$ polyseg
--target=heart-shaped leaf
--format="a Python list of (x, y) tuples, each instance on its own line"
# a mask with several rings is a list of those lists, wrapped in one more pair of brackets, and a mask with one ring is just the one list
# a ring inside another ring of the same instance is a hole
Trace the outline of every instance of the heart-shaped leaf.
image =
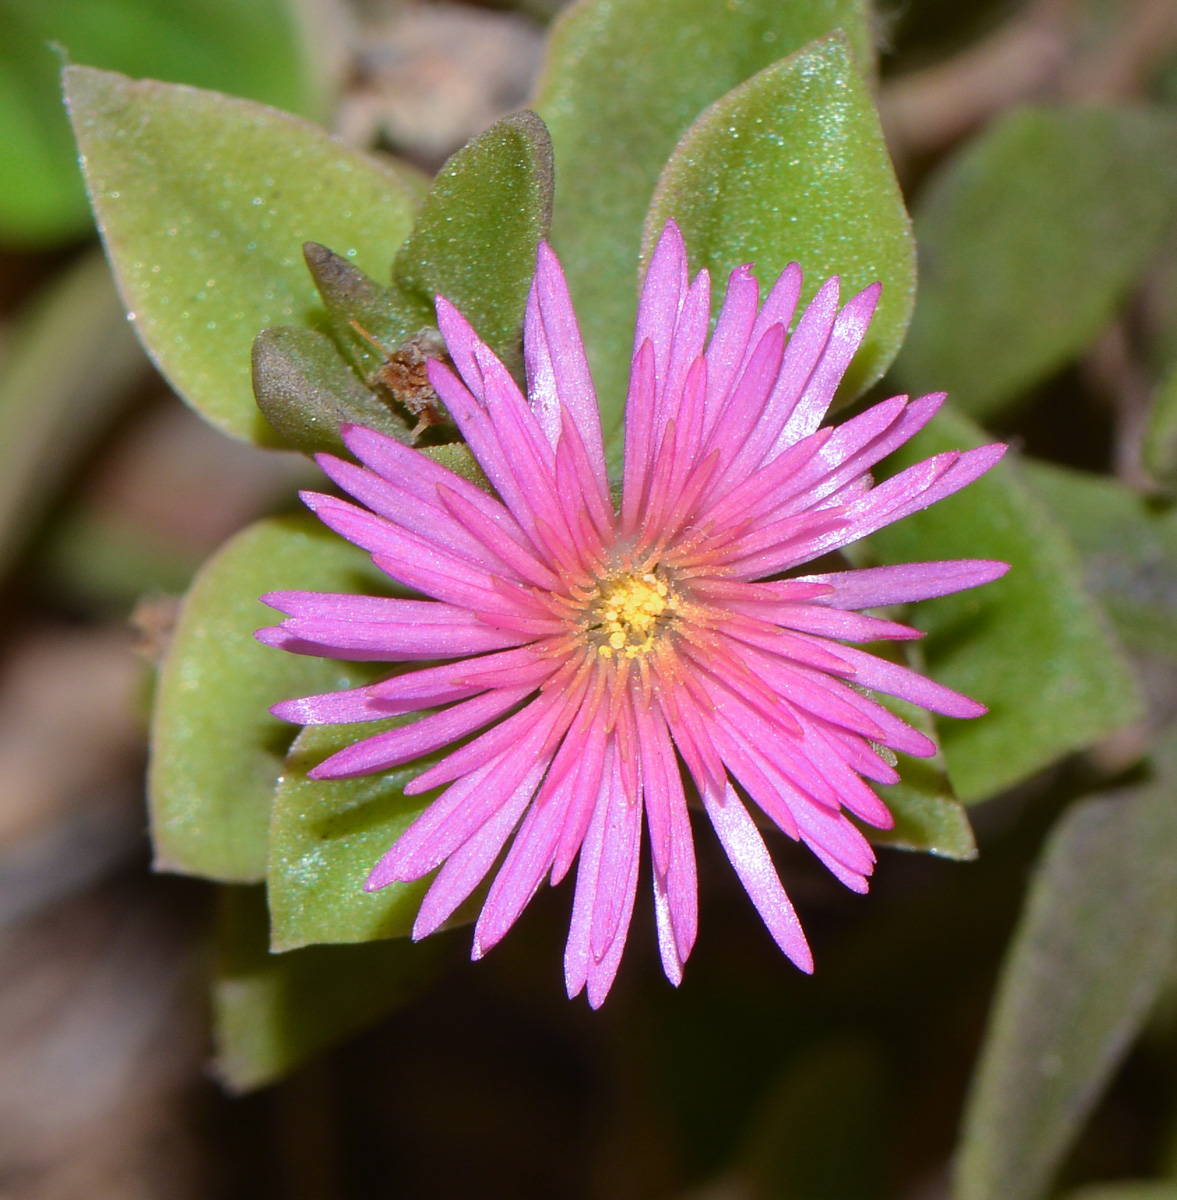
[(435, 295), (443, 295), (460, 309), (486, 343), (508, 362), (518, 357), (519, 337), (539, 241), (548, 235), (552, 209), (553, 174), (551, 141), (544, 123), (533, 112), (523, 111), (501, 120), (449, 159), (443, 166), (423, 204), (414, 229), (395, 259), (392, 277), (399, 288), (432, 315)]
[(415, 718), (398, 718), (391, 721), (304, 729), (292, 747), (273, 804), (268, 888), (274, 950), (285, 950), (318, 942), (341, 943), (404, 936), (410, 931), (427, 883), (394, 884), (368, 894), (362, 888), (379, 858), (438, 793), (405, 797), (403, 785), (423, 769), (423, 761), (378, 774), (340, 780), (310, 780), (305, 773), (330, 754), (358, 740)]
[(0, 0), (0, 163), (0, 240), (46, 244), (83, 235), (92, 227), (75, 146), (61, 102), (59, 75), (62, 55), (101, 67), (217, 89), (314, 118), (325, 116), (329, 92), (328, 67), (337, 38), (322, 35), (311, 6), (291, 0), (65, 0)]
[(411, 428), (394, 414), (390, 407), (364, 385), (339, 352), (332, 339), (316, 330), (283, 326), (263, 330), (255, 340), (252, 353), (252, 381), (257, 405), (285, 444), (308, 453), (326, 449), (340, 452), (344, 448), (340, 430), (343, 422), (361, 424), (407, 442)]
[(314, 242), (308, 242), (303, 248), (305, 261), (321, 297), (335, 341), (364, 379), (372, 379), (384, 363), (388, 355), (423, 324), (436, 323), (432, 303), (426, 304), (407, 299), (398, 289), (381, 285), (335, 252)]

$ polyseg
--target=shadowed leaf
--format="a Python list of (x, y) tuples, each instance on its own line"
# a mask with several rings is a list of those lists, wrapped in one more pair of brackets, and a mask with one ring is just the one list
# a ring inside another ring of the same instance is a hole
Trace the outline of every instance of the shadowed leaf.
[(1062, 817), (1048, 842), (1005, 964), (964, 1123), (954, 1200), (1032, 1200), (1045, 1195), (1056, 1168), (1142, 1024), (1172, 966), (1177, 930), (1177, 743), (1171, 734), (1158, 754), (1156, 779), (1145, 787), (1079, 803)]
[(926, 188), (914, 216), (920, 257), (920, 299), (895, 373), (914, 392), (944, 389), (960, 409), (980, 418), (997, 411), (1083, 351), (1121, 303), (1165, 232), (1177, 201), (1177, 121), (1158, 109), (1086, 107), (1079, 109), (1020, 109), (997, 120), (944, 166)]
[(269, 953), (265, 894), (262, 888), (231, 887), (223, 889), (218, 926), (218, 963), (213, 985), (213, 1007), (216, 1074), (232, 1092), (246, 1092), (277, 1081), (317, 1053), (366, 1027), (413, 996), (432, 976), (437, 956), (434, 944), (420, 946), (404, 941), (363, 946), (314, 947), (282, 955)]

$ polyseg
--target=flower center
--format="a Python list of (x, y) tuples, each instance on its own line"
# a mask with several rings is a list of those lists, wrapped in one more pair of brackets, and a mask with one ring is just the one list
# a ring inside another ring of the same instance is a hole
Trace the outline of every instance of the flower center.
[(623, 573), (602, 581), (592, 604), (589, 629), (599, 655), (606, 659), (618, 656), (633, 658), (646, 653), (653, 647), (658, 636), (672, 620), (679, 607), (679, 602), (666, 580), (651, 571), (643, 574)]

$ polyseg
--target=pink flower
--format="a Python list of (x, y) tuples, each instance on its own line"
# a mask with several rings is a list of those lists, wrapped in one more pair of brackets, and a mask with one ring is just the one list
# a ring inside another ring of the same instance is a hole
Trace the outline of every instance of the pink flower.
[(419, 720), (355, 743), (311, 770), (313, 778), (341, 778), (386, 770), (466, 739), (406, 786), (410, 794), (445, 788), (370, 872), (368, 890), (438, 872), (418, 912), (413, 938), (434, 932), (473, 891), (512, 841), (474, 926), (475, 959), (502, 939), (547, 875), (555, 885), (579, 861), (565, 964), (567, 991), (599, 1007), (614, 980), (626, 938), (638, 880), (643, 818), (649, 835), (657, 928), (664, 970), (676, 985), (697, 934), (697, 886), (688, 793), (696, 791), (730, 861), (777, 944), (802, 971), (813, 970), (809, 948), (748, 805), (749, 798), (789, 838), (802, 840), (847, 887), (865, 893), (875, 855), (850, 816), (884, 829), (893, 817), (863, 778), (890, 785), (899, 777), (879, 747), (930, 756), (934, 744), (862, 691), (886, 693), (956, 718), (982, 715), (984, 706), (850, 644), (920, 636), (913, 628), (858, 611), (951, 593), (999, 578), (1006, 564), (969, 559), (796, 576), (796, 568), (954, 493), (1001, 458), (1003, 445), (937, 455), (874, 487), (870, 468), (929, 422), (944, 397), (892, 398), (833, 428), (819, 426), (865, 332), (881, 290), (876, 283), (838, 309), (838, 279), (828, 280), (788, 335), (802, 281), (796, 264), (784, 271), (762, 307), (750, 268), (734, 270), (710, 344), (708, 273), (690, 281), (681, 233), (669, 222), (656, 248), (641, 295), (626, 412), (625, 458), (619, 512), (611, 496), (597, 402), (565, 281), (555, 254), (543, 244), (524, 322), (529, 400), (456, 309), (439, 297), (438, 320), (461, 379), (434, 361), (429, 376), (499, 496), (498, 500), (406, 446), (360, 426), (345, 429), (344, 441), (363, 467), (320, 454), (319, 465), (361, 505), (313, 492), (303, 498), (325, 524), (367, 551), (388, 575), (429, 600), (282, 591), (262, 598), (288, 617), (257, 635), (271, 646), (334, 658), (435, 663), (362, 688), (285, 702), (272, 711), (297, 724), (356, 722), (427, 710)]

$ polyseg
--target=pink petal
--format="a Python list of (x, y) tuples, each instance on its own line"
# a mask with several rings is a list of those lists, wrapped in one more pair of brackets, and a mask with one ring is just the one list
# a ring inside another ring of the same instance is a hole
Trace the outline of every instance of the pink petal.
[(447, 349), (467, 388), (479, 401), (483, 401), (483, 382), (475, 352), (481, 342), (465, 317), (445, 297), (437, 296), (436, 301), (436, 311), (439, 329), (443, 335)]
[(413, 940), (419, 940), (435, 931), (467, 898), (491, 868), (539, 784), (547, 762), (537, 764), (511, 796), (459, 847), (451, 853), (424, 897), (413, 927)]
[[(653, 399), (656, 408), (667, 377), (675, 328), (688, 284), (688, 270), (685, 246), (679, 229), (673, 221), (667, 221), (655, 247), (641, 290), (635, 327), (634, 354), (638, 354), (644, 342), (649, 340), (653, 349), (656, 387)], [(630, 411), (627, 405), (626, 424), (630, 421)]]
[[(724, 300), (714, 333), (707, 348), (708, 385), (705, 404), (705, 434), (710, 435), (729, 399), (731, 389), (743, 363), (756, 317), (759, 292), (758, 284), (749, 266), (740, 266), (730, 273)], [(787, 324), (788, 317), (780, 323)]]
[(575, 778), (566, 776), (560, 787), (546, 798), (541, 794), (527, 813), (503, 865), (493, 883), (475, 927), (472, 958), (479, 959), (506, 934), (535, 894), (551, 866)]
[(587, 981), (591, 959), (590, 941), (593, 913), (596, 898), (600, 861), (604, 845), (606, 821), (610, 802), (611, 786), (604, 782), (613, 779), (614, 746), (611, 739), (605, 747), (603, 783), (596, 798), (589, 823), (581, 845), (573, 909), (564, 961), (566, 986), (569, 998), (575, 997), (584, 987)]
[(815, 431), (826, 414), (844, 374), (863, 340), (879, 299), (882, 285), (875, 282), (852, 298), (838, 314), (820, 359), (780, 434), (773, 452), (778, 453), (793, 442)]
[(939, 714), (959, 718), (974, 718), (988, 711), (984, 705), (943, 686), (909, 669), (847, 646), (837, 646), (835, 652), (855, 670), (854, 680), (862, 686), (900, 698)]
[(562, 410), (566, 411), (576, 426), (595, 482), (604, 496), (609, 494), (599, 413), (595, 392), (565, 277), (557, 257), (546, 242), (541, 242), (537, 252), (537, 270), (529, 297), (525, 319), (524, 345), (531, 406), (554, 448), (562, 428)]
[(952, 560), (950, 561), (910, 563), (803, 577), (804, 581), (825, 584), (833, 589), (831, 594), (820, 598), (815, 602), (841, 609), (861, 609), (904, 604), (957, 592), (996, 580), (1009, 571), (1009, 564), (990, 560)]
[(762, 837), (729, 783), (721, 794), (709, 788), (702, 795), (704, 807), (732, 865), (778, 946), (802, 972), (812, 973), (814, 964), (811, 953), (794, 910), (785, 893)]
[(386, 770), (430, 753), (497, 718), (528, 695), (532, 689), (525, 687), (488, 692), (416, 721), (354, 743), (326, 759), (308, 772), (308, 778), (317, 779), (345, 778)]

